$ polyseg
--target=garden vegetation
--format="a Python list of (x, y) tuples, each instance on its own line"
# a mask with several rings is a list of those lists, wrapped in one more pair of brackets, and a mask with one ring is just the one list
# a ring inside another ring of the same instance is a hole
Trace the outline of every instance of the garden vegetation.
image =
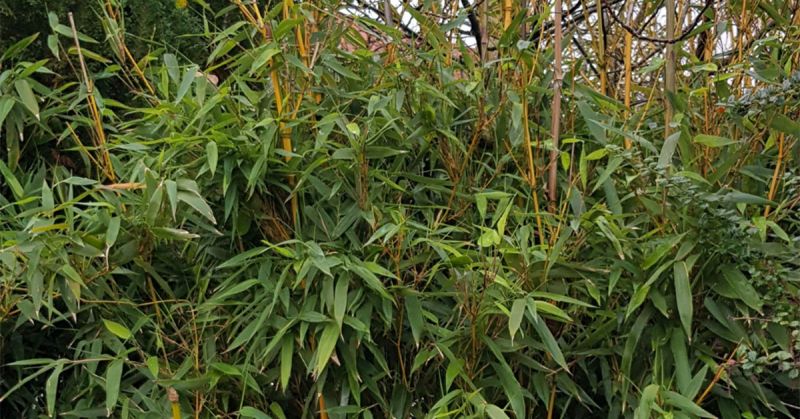
[(797, 0), (376, 1), (372, 0), (90, 1), (0, 0), (0, 348), (0, 417), (210, 418), (652, 418), (775, 418), (800, 417), (800, 6)]

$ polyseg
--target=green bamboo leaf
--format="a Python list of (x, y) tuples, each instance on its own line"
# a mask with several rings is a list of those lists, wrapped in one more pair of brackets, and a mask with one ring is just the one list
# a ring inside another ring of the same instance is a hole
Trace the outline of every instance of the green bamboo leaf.
[(244, 265), (252, 259), (269, 251), (269, 247), (257, 247), (248, 250), (242, 253), (240, 253), (219, 265), (217, 267), (218, 270), (242, 266)]
[(329, 322), (325, 327), (320, 335), (319, 342), (316, 352), (316, 365), (314, 371), (314, 376), (319, 376), (327, 365), (334, 351), (340, 332), (340, 330), (337, 324), (333, 322)]
[(46, 181), (43, 181), (41, 190), (41, 194), (42, 208), (47, 211), (53, 210), (54, 206), (54, 199), (53, 194), (51, 189), (48, 185)]
[(294, 347), (294, 340), (292, 336), (284, 336), (280, 357), (280, 378), (281, 388), (284, 392), (287, 390), (291, 376)]
[(796, 138), (800, 138), (800, 124), (799, 124), (786, 116), (782, 114), (777, 114), (770, 122), (769, 126), (773, 129), (793, 136)]
[(673, 265), (674, 279), (674, 284), (676, 295), (676, 299), (680, 320), (687, 337), (690, 343), (692, 338), (691, 327), (693, 312), (693, 299), (689, 277), (689, 271), (686, 262), (682, 261), (678, 261)]
[[(639, 345), (639, 341), (643, 332), (649, 321), (652, 311), (650, 307), (646, 307), (639, 316), (630, 328), (623, 350), (620, 369), (621, 373), (626, 377), (633, 377), (632, 365), (634, 354)], [(622, 390), (623, 404), (627, 401), (628, 391), (630, 384), (630, 380), (623, 380), (622, 385)]]
[(175, 101), (176, 104), (181, 102), (184, 97), (191, 87), (197, 76), (197, 72), (198, 68), (195, 66), (191, 66), (185, 70), (181, 80), (181, 82), (177, 91)]
[(217, 167), (218, 157), (218, 151), (216, 142), (210, 140), (206, 145), (206, 150), (207, 160), (212, 176), (214, 175)]
[(189, 240), (199, 238), (200, 236), (196, 234), (190, 232), (186, 230), (166, 227), (155, 227), (150, 231), (157, 237), (169, 240)]
[(651, 253), (646, 256), (642, 265), (642, 269), (648, 269), (654, 265), (658, 262), (673, 248), (684, 238), (684, 234), (680, 234), (682, 235), (673, 236), (669, 238), (665, 241), (658, 245)]
[(601, 149), (596, 150), (588, 154), (585, 159), (588, 161), (598, 160), (608, 155), (609, 151), (609, 150), (605, 148), (601, 148)]
[(109, 221), (108, 226), (106, 231), (105, 242), (106, 246), (109, 247), (113, 246), (117, 239), (120, 227), (121, 221), (120, 217), (112, 217)]
[(658, 384), (651, 384), (643, 389), (639, 402), (639, 404), (634, 413), (634, 419), (651, 419), (651, 411), (655, 403), (659, 393), (660, 387)]
[(548, 302), (542, 301), (535, 301), (535, 305), (538, 312), (548, 315), (565, 322), (572, 322), (572, 318), (568, 314), (558, 307)]
[(672, 352), (672, 356), (675, 362), (675, 373), (677, 385), (681, 393), (685, 393), (691, 381), (691, 371), (686, 346), (686, 340), (681, 328), (673, 328), (670, 338), (670, 348)]
[(108, 330), (113, 334), (119, 337), (124, 340), (129, 339), (132, 335), (131, 331), (128, 328), (121, 324), (107, 319), (103, 319), (103, 322), (107, 330)]
[(501, 215), (498, 219), (497, 226), (497, 230), (498, 236), (502, 238), (504, 235), (508, 217), (512, 209), (513, 203), (509, 200), (506, 206)]
[(64, 366), (64, 362), (61, 360), (56, 361), (54, 369), (48, 378), (45, 385), (46, 400), (48, 416), (53, 417), (56, 415), (55, 408), (58, 386), (59, 382), (59, 378)]
[(485, 409), (487, 414), (489, 418), (494, 419), (510, 419), (503, 409), (493, 404), (488, 404)]
[(146, 363), (148, 370), (154, 378), (158, 379), (159, 377), (159, 373), (160, 367), (158, 358), (154, 356), (151, 356), (146, 359)]
[(280, 49), (270, 45), (263, 47), (256, 58), (253, 62), (250, 69), (250, 73), (253, 74), (258, 70), (262, 68), (269, 60), (280, 53)]
[(722, 201), (727, 203), (742, 204), (765, 205), (775, 205), (775, 202), (774, 202), (762, 197), (734, 190), (727, 193), (722, 197)]
[(535, 291), (530, 294), (533, 297), (571, 304), (580, 306), (590, 308), (595, 306), (589, 303), (564, 295), (549, 292), (539, 291)]
[(15, 104), (14, 100), (10, 97), (6, 96), (2, 96), (0, 99), (0, 127), (2, 127), (3, 123)]
[(681, 390), (682, 395), (690, 399), (694, 399), (699, 393), (701, 389), (705, 382), (706, 377), (710, 366), (706, 364), (697, 373), (686, 386), (685, 388)]
[(351, 271), (364, 280), (364, 284), (368, 287), (377, 292), (384, 298), (391, 299), (391, 297), (388, 293), (385, 286), (382, 282), (374, 273), (367, 269), (361, 266), (351, 266), (350, 269)]
[(276, 402), (272, 402), (270, 405), (270, 412), (278, 419), (286, 419), (286, 416), (281, 406)]
[(558, 344), (543, 319), (538, 316), (534, 317), (533, 325), (553, 359), (558, 365), (566, 371), (569, 372), (568, 366), (561, 350)]
[(594, 187), (590, 193), (593, 193), (602, 186), (606, 181), (606, 180), (610, 179), (611, 175), (615, 173), (617, 169), (623, 162), (622, 157), (614, 156), (609, 161), (606, 167), (601, 173), (598, 177)]
[(72, 281), (76, 283), (83, 284), (83, 280), (79, 273), (70, 265), (63, 265), (61, 269), (61, 273), (66, 277)]
[(695, 136), (693, 141), (698, 144), (704, 145), (710, 147), (721, 147), (734, 144), (737, 144), (737, 141), (723, 137), (711, 135), (704, 134), (700, 134)]
[(264, 412), (260, 410), (250, 406), (246, 406), (239, 410), (239, 416), (244, 418), (263, 419), (272, 419), (269, 415)]
[(696, 404), (690, 399), (678, 393), (667, 390), (662, 393), (666, 404), (676, 407), (693, 417), (711, 418), (715, 418), (716, 416), (705, 410)]
[(209, 365), (209, 367), (225, 375), (230, 376), (241, 376), (242, 374), (239, 368), (235, 366), (228, 364), (220, 362), (214, 362)]
[(508, 327), (510, 336), (513, 342), (513, 340), (516, 334), (519, 329), (524, 316), (525, 310), (527, 306), (527, 299), (519, 298), (513, 302), (509, 317)]
[(628, 305), (626, 312), (625, 319), (627, 320), (635, 311), (639, 307), (643, 304), (647, 297), (650, 289), (650, 285), (644, 284), (635, 288), (634, 293)]
[(489, 339), (483, 339), (483, 340), (499, 362), (493, 363), (494, 369), (496, 374), (499, 379), (505, 393), (508, 399), (512, 409), (517, 417), (525, 417), (525, 406), (523, 389), (519, 382), (516, 378), (513, 371), (496, 344)]
[(763, 304), (758, 292), (753, 287), (741, 271), (735, 267), (730, 265), (725, 265), (720, 268), (722, 275), (723, 282), (732, 293), (739, 299), (743, 301), (750, 307), (760, 312)]
[(22, 79), (14, 81), (14, 87), (18, 94), (20, 99), (25, 107), (35, 116), (37, 120), (40, 119), (40, 112), (37, 100), (27, 80)]
[(106, 382), (105, 386), (106, 392), (106, 404), (105, 402), (107, 416), (110, 416), (114, 410), (116, 406), (120, 391), (120, 383), (124, 365), (124, 360), (120, 359), (112, 360), (106, 370)]
[(681, 135), (681, 131), (677, 131), (666, 138), (661, 150), (658, 162), (657, 167), (662, 168), (670, 166)]
[(245, 291), (258, 284), (262, 282), (258, 279), (250, 279), (241, 282), (229, 288), (225, 288), (218, 293), (213, 296), (210, 300), (217, 302), (222, 302), (233, 296)]
[(398, 278), (390, 271), (376, 263), (371, 261), (367, 261), (362, 263), (369, 271), (377, 275), (389, 278), (396, 279)]
[(13, 173), (4, 162), (0, 159), (0, 173), (4, 177), (6, 185), (9, 187), (14, 195), (15, 199), (22, 200), (24, 196), (24, 190), (23, 188)]
[(201, 196), (195, 194), (182, 191), (179, 191), (177, 195), (178, 200), (184, 202), (193, 208), (199, 213), (206, 218), (213, 224), (216, 224), (216, 220), (214, 216), (213, 212), (211, 208)]
[(7, 59), (15, 57), (21, 52), (23, 51), (37, 39), (39, 35), (39, 32), (37, 32), (32, 35), (26, 37), (18, 41), (9, 47), (6, 48), (2, 55), (0, 55), (0, 65)]
[(334, 318), (341, 329), (347, 306), (347, 299), (349, 278), (346, 276), (341, 276), (337, 281), (335, 290), (334, 301)]
[(419, 345), (421, 336), (424, 329), (424, 322), (421, 303), (419, 299), (416, 295), (410, 295), (405, 297), (406, 309), (413, 337), (416, 344)]
[(258, 419), (271, 419), (270, 416), (262, 411), (250, 406), (246, 406), (239, 410), (239, 417)]

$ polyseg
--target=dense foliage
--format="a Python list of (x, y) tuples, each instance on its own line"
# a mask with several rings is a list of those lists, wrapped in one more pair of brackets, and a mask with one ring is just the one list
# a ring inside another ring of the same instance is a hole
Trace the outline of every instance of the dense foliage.
[[(377, 13), (363, 15), (334, 2), (210, 5), (203, 2), (151, 2), (189, 15), (207, 47), (183, 54), (123, 25), (125, 13), (144, 13), (106, 0), (93, 5), (94, 16), (77, 24), (80, 56), (66, 14), (53, 10), (41, 32), (0, 50), (0, 413), (4, 417), (169, 417), (171, 388), (177, 391), (181, 417), (725, 417), (797, 417), (800, 364), (800, 149), (800, 78), (798, 52), (797, 5), (789, 1), (712, 3), (712, 8), (682, 3), (686, 34), (677, 42), (648, 41), (646, 32), (635, 33), (635, 69), (605, 61), (623, 51), (595, 41), (598, 7), (565, 6), (586, 19), (567, 21), (557, 160), (550, 162), (554, 64), (551, 5), (513, 2), (513, 16), (503, 20), (501, 4), (477, 3), (454, 11), (434, 1), (403, 9), (399, 29)], [(671, 72), (664, 48), (677, 51), (677, 87), (662, 86), (662, 74)], [(640, 23), (664, 5), (648, 1), (636, 7)], [(556, 194), (545, 194), (548, 164), (557, 164)], [(627, 31), (606, 14), (607, 36), (620, 38)], [(703, 56), (700, 42), (714, 37), (722, 41)], [(750, 35), (734, 32), (743, 15)], [(622, 90), (623, 74), (633, 78), (633, 87)], [(622, 16), (622, 2), (606, 12)], [(126, 48), (132, 38), (147, 46)], [(469, 36), (454, 36), (464, 25)]]

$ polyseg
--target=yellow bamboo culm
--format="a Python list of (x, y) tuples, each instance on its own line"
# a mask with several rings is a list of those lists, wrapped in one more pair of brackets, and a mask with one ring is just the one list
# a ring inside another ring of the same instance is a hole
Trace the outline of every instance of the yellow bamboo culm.
[(318, 400), (320, 412), (320, 419), (328, 419), (328, 416), (325, 404), (324, 398), (322, 393), (321, 392), (316, 396), (318, 396)]
[[(624, 67), (625, 71), (624, 82), (624, 90), (625, 120), (629, 120), (631, 108), (632, 72), (631, 58), (632, 48), (632, 34), (626, 30), (624, 37)], [(624, 145), (625, 149), (629, 149), (633, 146), (630, 138), (626, 137), (624, 139)]]
[(715, 374), (711, 381), (700, 396), (694, 401), (697, 406), (701, 405), (706, 398), (710, 393), (718, 381), (722, 378), (722, 374), (726, 371), (727, 368), (735, 366), (737, 362), (734, 358), (740, 345), (737, 346), (731, 353), (728, 357), (725, 362), (719, 365)]
[(554, 415), (555, 407), (555, 406), (556, 387), (554, 383), (551, 387), (550, 397), (548, 402), (547, 415), (547, 419), (552, 419)]
[[(152, 96), (155, 96), (155, 91), (129, 50), (126, 45), (121, 31), (120, 33), (115, 35), (116, 40), (121, 56), (123, 62), (126, 60), (130, 61), (134, 71)], [(117, 19), (119, 13), (115, 11), (110, 1), (108, 0), (105, 3), (106, 9), (108, 16), (118, 24)]]
[(512, 0), (503, 0), (503, 26), (504, 30), (507, 30), (511, 23), (512, 19)]
[[(303, 33), (303, 28), (305, 24), (305, 19), (303, 19), (303, 25), (295, 25), (295, 34), (297, 41), (298, 50), (305, 65), (307, 66), (309, 65), (309, 61), (308, 51), (305, 44), (305, 39)], [(294, 5), (292, 0), (285, 0), (284, 4), (284, 8), (285, 18), (288, 19), (290, 18), (289, 11), (292, 10)]]
[(523, 134), (526, 151), (528, 170), (528, 180), (531, 190), (534, 208), (534, 214), (536, 221), (539, 239), (541, 244), (544, 244), (544, 233), (540, 213), (540, 207), (538, 199), (537, 185), (535, 167), (533, 156), (533, 146), (531, 140), (529, 128), (529, 118), (527, 98), (525, 92), (525, 86), (522, 87), (523, 113), (523, 126), (524, 132)]
[(174, 388), (170, 387), (168, 390), (168, 398), (171, 405), (172, 419), (181, 419), (181, 412), (179, 402), (179, 398), (178, 394)]
[[(784, 145), (785, 135), (780, 132), (778, 140), (778, 154), (776, 163), (770, 185), (767, 199), (771, 201), (774, 199), (777, 189), (778, 179), (779, 179), (782, 167), (782, 163), (784, 156)], [(771, 210), (771, 206), (767, 205), (764, 211), (764, 216), (767, 217)]]
[(80, 65), (82, 75), (87, 91), (87, 102), (94, 125), (95, 132), (97, 136), (97, 146), (102, 155), (103, 167), (101, 168), (105, 174), (113, 183), (117, 180), (111, 162), (109, 154), (106, 148), (106, 138), (102, 124), (102, 120), (94, 97), (92, 80), (88, 77), (88, 73), (83, 56), (74, 20), (73, 14), (69, 11), (68, 16)]
[[(279, 74), (271, 59), (267, 61), (266, 65), (270, 66), (270, 76), (274, 94), (276, 112), (278, 121), (279, 131), (282, 143), (282, 149), (286, 152), (285, 161), (290, 161), (293, 148), (291, 137), (291, 128), (287, 127), (284, 120), (283, 101), (283, 96), (280, 81)], [(265, 43), (271, 42), (271, 36), (261, 14), (257, 0), (254, 0), (252, 4), (252, 13), (240, 0), (236, 0), (236, 4), (246, 19), (257, 28)], [(290, 205), (293, 225), (296, 225), (297, 221), (298, 204), (296, 195), (292, 195)], [(294, 187), (294, 176), (290, 175), (288, 179), (290, 186)], [(288, 13), (288, 5), (284, 1), (284, 12)]]

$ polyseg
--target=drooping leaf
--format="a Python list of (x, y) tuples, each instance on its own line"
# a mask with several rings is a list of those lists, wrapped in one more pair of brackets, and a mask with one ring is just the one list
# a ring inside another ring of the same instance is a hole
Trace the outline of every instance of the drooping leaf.
[(677, 261), (673, 266), (675, 295), (680, 321), (690, 343), (692, 338), (691, 328), (693, 312), (693, 299), (689, 275), (688, 267), (685, 261)]
[(105, 377), (106, 381), (105, 385), (106, 393), (106, 400), (105, 404), (107, 415), (108, 417), (114, 412), (120, 393), (120, 384), (124, 366), (124, 360), (120, 359), (115, 359), (108, 364)]

